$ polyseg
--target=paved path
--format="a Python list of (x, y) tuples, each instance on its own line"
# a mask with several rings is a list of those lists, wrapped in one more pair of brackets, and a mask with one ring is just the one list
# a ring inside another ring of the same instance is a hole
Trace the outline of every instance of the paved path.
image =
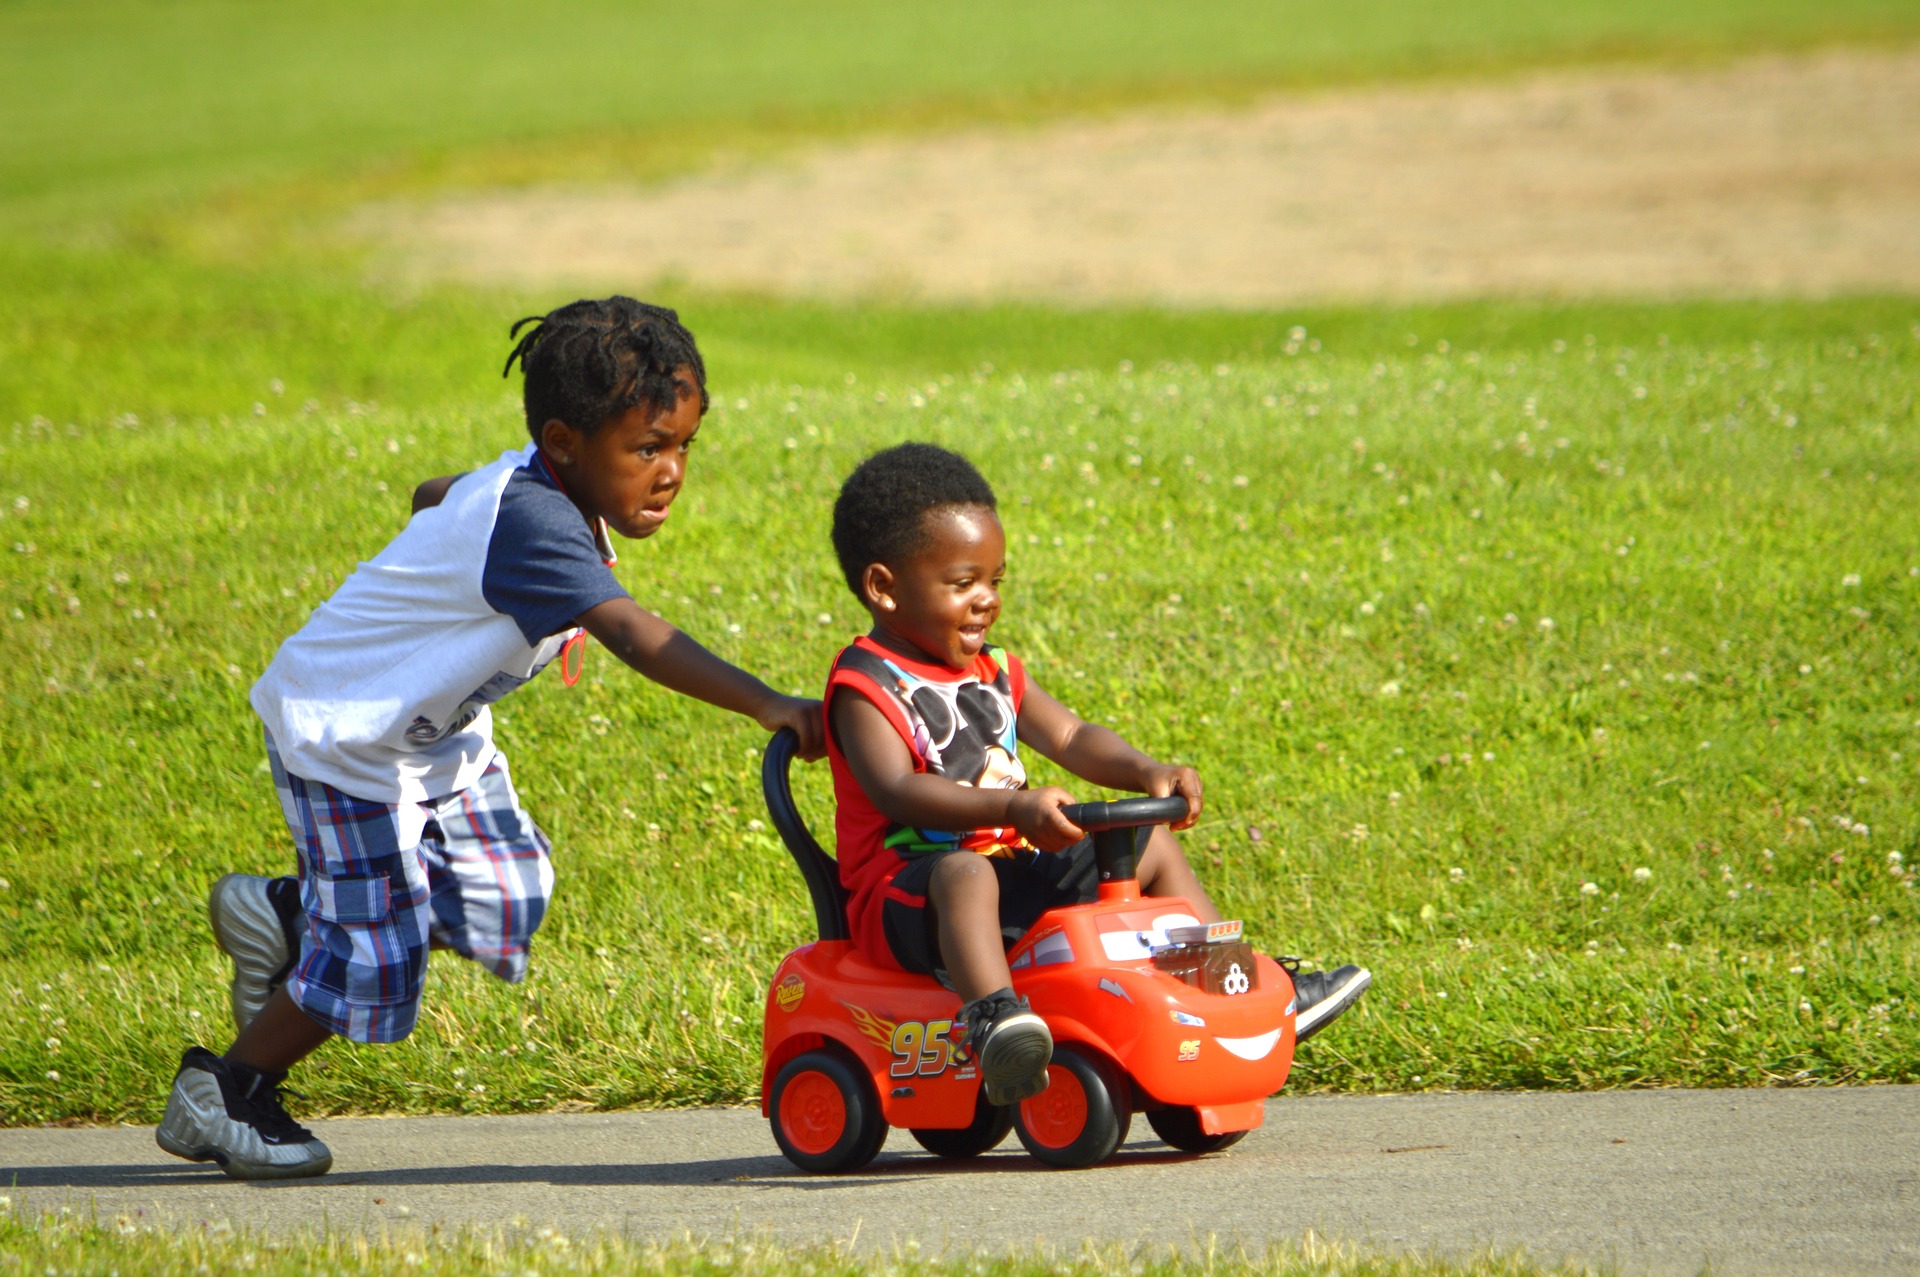
[(878, 1162), (857, 1176), (803, 1177), (780, 1157), (758, 1112), (741, 1109), (502, 1118), (346, 1119), (314, 1124), (335, 1151), (337, 1170), (319, 1181), (251, 1186), (159, 1153), (147, 1128), (0, 1131), (0, 1193), (31, 1210), (68, 1205), (186, 1224), (205, 1220), (270, 1231), (309, 1226), (375, 1230), (401, 1222), (500, 1225), (517, 1216), (575, 1234), (602, 1227), (651, 1236), (769, 1233), (790, 1241), (838, 1241), (885, 1249), (913, 1236), (931, 1250), (1042, 1244), (1074, 1252), (1084, 1240), (1180, 1247), (1297, 1238), (1306, 1230), (1386, 1248), (1464, 1252), (1489, 1245), (1641, 1272), (1759, 1274), (1920, 1272), (1920, 1086), (1849, 1089), (1275, 1098), (1265, 1126), (1232, 1151), (1197, 1159), (1170, 1154), (1141, 1122), (1114, 1160), (1087, 1172), (1043, 1171), (1014, 1141), (974, 1163), (941, 1163), (896, 1131)]

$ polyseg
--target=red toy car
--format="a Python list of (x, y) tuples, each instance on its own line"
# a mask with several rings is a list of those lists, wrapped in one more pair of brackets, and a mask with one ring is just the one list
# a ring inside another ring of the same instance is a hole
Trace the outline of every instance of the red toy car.
[(1239, 940), (1239, 923), (1200, 924), (1183, 898), (1140, 896), (1134, 866), (1147, 827), (1184, 817), (1185, 799), (1133, 799), (1066, 807), (1067, 818), (1094, 835), (1100, 878), (1098, 901), (1045, 913), (1008, 953), (1015, 988), (1047, 1022), (1056, 1041), (1047, 1090), (1012, 1107), (988, 1105), (975, 1068), (956, 1053), (958, 996), (931, 978), (877, 966), (854, 951), (836, 862), (809, 833), (793, 801), (788, 774), (797, 739), (785, 729), (774, 737), (763, 760), (762, 785), (773, 821), (808, 882), (821, 938), (788, 954), (770, 983), (765, 1014), (762, 1109), (784, 1154), (802, 1170), (831, 1174), (858, 1169), (877, 1155), (890, 1125), (906, 1127), (922, 1146), (941, 1156), (972, 1157), (997, 1146), (1012, 1128), (1033, 1157), (1060, 1167), (1086, 1167), (1106, 1159), (1125, 1138), (1133, 1113), (1143, 1111), (1156, 1134), (1177, 1149), (1198, 1153), (1226, 1147), (1262, 1123), (1265, 1100), (1285, 1083), (1294, 1049), (1295, 992), (1288, 971)]

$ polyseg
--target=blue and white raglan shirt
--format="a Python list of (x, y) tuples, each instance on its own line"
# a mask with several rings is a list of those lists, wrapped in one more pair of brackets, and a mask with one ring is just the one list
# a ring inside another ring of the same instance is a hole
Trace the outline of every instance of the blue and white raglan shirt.
[(560, 486), (536, 447), (531, 445), (457, 479), (438, 506), (423, 510), (372, 561), (364, 562), (280, 649), (249, 695), (290, 772), (373, 802), (424, 802), (470, 787), (495, 757), (489, 705), (538, 674), (577, 632), (576, 619), (598, 603), (629, 596), (610, 569), (614, 555), (603, 524), (590, 525)]

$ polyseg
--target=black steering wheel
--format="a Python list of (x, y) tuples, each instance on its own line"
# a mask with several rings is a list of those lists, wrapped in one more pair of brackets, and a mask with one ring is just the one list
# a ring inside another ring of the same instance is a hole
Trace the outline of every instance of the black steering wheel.
[(1184, 797), (1176, 795), (1163, 798), (1137, 798), (1064, 805), (1060, 810), (1065, 817), (1092, 835), (1099, 878), (1102, 883), (1137, 879), (1138, 858), (1146, 840), (1148, 826), (1177, 822), (1188, 814), (1188, 804)]
[(1090, 833), (1111, 829), (1168, 824), (1184, 818), (1189, 811), (1186, 797), (1174, 795), (1164, 798), (1136, 798), (1065, 805), (1059, 810), (1069, 821)]

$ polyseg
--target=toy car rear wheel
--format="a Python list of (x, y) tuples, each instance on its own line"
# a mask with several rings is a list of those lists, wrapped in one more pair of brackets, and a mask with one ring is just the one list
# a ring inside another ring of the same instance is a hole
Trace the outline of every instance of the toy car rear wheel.
[(1021, 1102), (1014, 1111), (1015, 1130), (1028, 1152), (1045, 1163), (1068, 1168), (1088, 1167), (1107, 1159), (1125, 1138), (1132, 1116), (1128, 1093), (1101, 1064), (1070, 1045), (1057, 1047), (1049, 1068), (1049, 1089)]
[(877, 1155), (888, 1129), (865, 1073), (837, 1052), (815, 1049), (790, 1060), (775, 1077), (770, 1104), (771, 1126), (782, 1153), (800, 1169), (815, 1173), (842, 1173), (863, 1167)]
[(1248, 1132), (1242, 1131), (1208, 1134), (1201, 1125), (1199, 1115), (1195, 1108), (1177, 1106), (1150, 1110), (1147, 1114), (1148, 1123), (1159, 1138), (1175, 1149), (1196, 1154), (1217, 1151), (1239, 1142)]
[(950, 1158), (968, 1158), (977, 1156), (998, 1146), (1012, 1129), (1014, 1121), (1013, 1108), (1006, 1106), (996, 1106), (988, 1103), (983, 1086), (976, 1101), (975, 1115), (968, 1127), (941, 1129), (911, 1129), (910, 1133), (922, 1147), (939, 1156)]

